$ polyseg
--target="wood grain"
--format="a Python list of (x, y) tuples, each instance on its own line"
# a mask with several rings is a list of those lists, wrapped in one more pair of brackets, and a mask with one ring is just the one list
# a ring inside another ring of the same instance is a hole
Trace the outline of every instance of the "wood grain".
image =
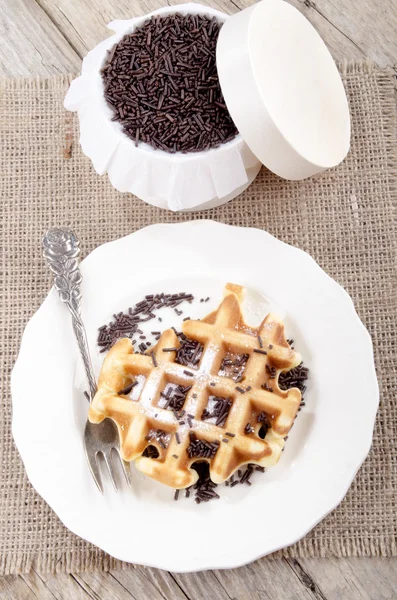
[(114, 570), (108, 573), (92, 573), (44, 575), (33, 572), (27, 575), (5, 577), (0, 579), (0, 600), (192, 600), (385, 600), (395, 600), (397, 585), (397, 560), (376, 558), (325, 559), (275, 560), (266, 558), (239, 569), (186, 574), (172, 574), (151, 568), (136, 567), (129, 570)]
[(296, 6), (312, 23), (320, 33), (328, 45), (334, 57), (338, 60), (368, 58), (383, 67), (394, 65), (397, 61), (397, 2), (393, 0), (381, 3), (375, 3), (370, 0), (351, 0), (347, 1), (339, 0), (287, 0)]
[(0, 62), (0, 76), (24, 76), (37, 75), (46, 76), (60, 73), (75, 72), (79, 70), (82, 60), (46, 14), (34, 0), (0, 0), (0, 37), (1, 41)]
[(397, 596), (397, 559), (365, 558), (355, 558), (325, 559), (299, 559), (299, 564), (309, 578), (313, 579), (317, 585), (325, 594), (326, 599), (339, 600), (395, 600)]
[[(80, 56), (84, 55), (97, 44), (112, 33), (106, 26), (113, 19), (125, 19), (146, 14), (163, 6), (182, 4), (183, 0), (135, 0), (131, 2), (127, 0), (72, 0), (59, 0), (55, 3), (51, 0), (38, 0), (39, 4), (51, 18), (65, 37), (69, 40)], [(210, 5), (230, 14), (239, 10), (238, 6), (228, 0), (201, 0), (201, 4)]]
[[(350, 0), (349, 4), (343, 0), (287, 0), (306, 16), (321, 34), (336, 60), (369, 58), (382, 66), (391, 65), (397, 62), (397, 37), (396, 33), (397, 13), (397, 1), (393, 0), (383, 3), (375, 3), (370, 0)], [(132, 2), (125, 0), (57, 0), (38, 0), (39, 3), (76, 50), (82, 56), (110, 33), (105, 24), (114, 19), (141, 15), (165, 5), (176, 5), (183, 0), (136, 0)], [(214, 6), (230, 14), (253, 4), (255, 0), (202, 0), (201, 3)]]

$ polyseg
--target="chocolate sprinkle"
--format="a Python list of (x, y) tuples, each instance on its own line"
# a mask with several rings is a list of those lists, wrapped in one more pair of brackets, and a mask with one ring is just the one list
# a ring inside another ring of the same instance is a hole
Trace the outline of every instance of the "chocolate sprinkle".
[(240, 484), (244, 484), (251, 485), (250, 479), (254, 470), (255, 465), (251, 463), (250, 462), (247, 466), (246, 470), (242, 475), (239, 482)]
[(257, 422), (259, 423), (263, 423), (266, 419), (266, 414), (264, 412), (260, 412), (257, 417)]
[(267, 362), (266, 366), (266, 370), (268, 373), (270, 377), (270, 379), (275, 379), (276, 377), (276, 369), (275, 367), (271, 367)]
[(265, 383), (261, 385), (261, 388), (269, 392), (273, 392), (273, 388), (266, 382)]
[(254, 349), (253, 352), (256, 353), (264, 355), (267, 355), (267, 351), (259, 349)]
[(133, 388), (137, 385), (138, 385), (138, 381), (134, 381), (118, 392), (118, 395), (129, 395)]

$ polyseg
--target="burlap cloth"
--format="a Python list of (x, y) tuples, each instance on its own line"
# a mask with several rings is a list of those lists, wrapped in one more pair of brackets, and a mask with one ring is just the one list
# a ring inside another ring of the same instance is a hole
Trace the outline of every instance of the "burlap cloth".
[[(397, 555), (397, 521), (396, 517), (397, 461), (396, 348), (397, 310), (395, 264), (396, 222), (396, 116), (392, 74), (363, 63), (341, 67), (350, 102), (352, 118), (352, 148), (347, 160), (336, 169), (304, 182), (285, 182), (263, 169), (256, 181), (245, 193), (227, 205), (204, 213), (175, 214), (150, 207), (134, 197), (117, 193), (110, 185), (107, 176), (99, 177), (79, 149), (77, 118), (64, 110), (62, 103), (70, 78), (62, 75), (51, 79), (10, 80), (2, 82), (0, 99), (1, 225), (0, 315), (1, 397), (0, 443), (1, 453), (0, 510), (0, 573), (27, 571), (31, 566), (43, 570), (79, 570), (91, 568), (110, 568), (121, 564), (68, 531), (28, 482), (23, 465), (12, 441), (9, 374), (17, 353), (23, 328), (48, 291), (50, 279), (41, 257), (40, 240), (44, 231), (51, 225), (70, 225), (76, 230), (87, 253), (99, 245), (152, 223), (181, 221), (205, 217), (236, 225), (264, 228), (279, 238), (310, 253), (329, 274), (344, 286), (353, 298), (358, 311), (373, 337), (381, 397), (372, 450), (341, 505), (298, 544), (284, 551), (284, 555), (303, 556)], [(344, 415), (335, 415), (335, 444), (337, 440), (337, 421)]]

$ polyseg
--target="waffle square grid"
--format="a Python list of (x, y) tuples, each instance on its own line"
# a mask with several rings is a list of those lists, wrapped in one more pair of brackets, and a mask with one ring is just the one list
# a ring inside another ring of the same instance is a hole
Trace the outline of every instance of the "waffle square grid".
[[(113, 418), (119, 429), (122, 455), (125, 460), (135, 462), (137, 468), (146, 475), (175, 488), (186, 488), (197, 481), (197, 472), (190, 467), (196, 461), (207, 460), (210, 464), (210, 475), (214, 483), (221, 483), (230, 477), (238, 468), (247, 463), (269, 466), (277, 463), (284, 445), (284, 439), (292, 425), (301, 401), (301, 392), (295, 388), (283, 392), (277, 384), (279, 373), (293, 368), (301, 362), (300, 355), (292, 349), (286, 341), (283, 324), (270, 313), (257, 329), (250, 328), (243, 320), (240, 303), (243, 295), (243, 287), (227, 284), (225, 291), (225, 297), (217, 310), (201, 320), (188, 320), (183, 323), (182, 331), (187, 337), (203, 344), (203, 351), (198, 367), (186, 366), (176, 363), (176, 351), (166, 351), (171, 348), (178, 348), (180, 343), (174, 329), (164, 331), (155, 347), (147, 354), (134, 353), (130, 339), (119, 339), (105, 358), (99, 379), (98, 391), (90, 407), (89, 417), (92, 422), (99, 422), (106, 417)], [(218, 375), (225, 353), (248, 355), (242, 380), (238, 384), (233, 378)], [(209, 397), (230, 399), (231, 405), (224, 424), (219, 426), (202, 419), (202, 415), (208, 404)], [(180, 385), (187, 390), (183, 406), (179, 411), (159, 407), (162, 393), (168, 384)], [(135, 400), (118, 393), (139, 376), (141, 380), (140, 393)], [(269, 428), (263, 440), (258, 435), (261, 425), (257, 418), (260, 413), (265, 413)], [(156, 446), (159, 455), (156, 459), (141, 455), (149, 445)]]

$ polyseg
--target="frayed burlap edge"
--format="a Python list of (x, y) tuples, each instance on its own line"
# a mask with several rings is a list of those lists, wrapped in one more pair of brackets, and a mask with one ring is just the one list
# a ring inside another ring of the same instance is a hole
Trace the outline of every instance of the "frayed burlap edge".
[[(3, 556), (0, 562), (0, 576), (13, 574), (28, 573), (33, 569), (38, 572), (61, 573), (73, 573), (85, 571), (109, 571), (115, 569), (128, 569), (135, 568), (133, 564), (118, 560), (99, 550), (87, 550), (83, 552), (63, 552), (58, 556), (49, 557), (46, 553), (34, 554), (17, 553), (13, 555)], [(323, 542), (304, 538), (295, 545), (267, 556), (260, 560), (275, 560), (283, 558), (318, 558), (341, 557), (397, 557), (397, 542), (392, 536), (389, 539), (375, 540), (346, 540), (334, 544), (326, 550), (321, 546)]]

